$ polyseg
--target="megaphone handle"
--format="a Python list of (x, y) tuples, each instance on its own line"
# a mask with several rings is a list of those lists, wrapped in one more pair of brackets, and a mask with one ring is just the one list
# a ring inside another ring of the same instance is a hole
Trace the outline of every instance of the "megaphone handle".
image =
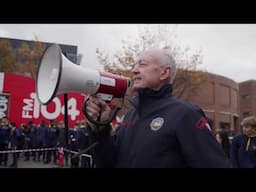
[[(102, 110), (100, 108), (98, 119), (97, 117), (97, 122), (100, 122)], [(99, 130), (100, 126), (101, 125), (96, 124), (97, 130)]]
[(112, 116), (111, 116), (110, 120), (105, 121), (101, 122), (100, 121), (101, 112), (100, 110), (100, 114), (97, 120), (96, 122), (88, 113), (87, 114), (86, 107), (87, 103), (89, 99), (89, 96), (85, 101), (83, 105), (82, 110), (83, 114), (86, 116), (87, 120), (96, 125), (98, 129), (101, 126), (106, 126), (111, 123), (113, 119), (117, 114), (118, 112), (121, 108), (122, 107), (115, 107), (112, 112)]

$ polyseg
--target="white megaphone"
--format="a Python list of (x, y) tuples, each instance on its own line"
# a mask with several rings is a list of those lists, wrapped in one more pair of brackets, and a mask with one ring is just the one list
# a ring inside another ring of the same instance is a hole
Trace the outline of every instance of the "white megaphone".
[(37, 73), (36, 85), (36, 89), (37, 97), (40, 103), (45, 105), (49, 103), (52, 99), (58, 95), (66, 93), (76, 92), (83, 93), (91, 95), (96, 95), (109, 102), (113, 97), (119, 98), (123, 98), (130, 84), (130, 80), (127, 78), (119, 75), (115, 75), (111, 73), (104, 72), (100, 72), (97, 70), (82, 67), (73, 63), (65, 57), (62, 53), (61, 48), (57, 44), (53, 44), (46, 49), (43, 54), (40, 61)]

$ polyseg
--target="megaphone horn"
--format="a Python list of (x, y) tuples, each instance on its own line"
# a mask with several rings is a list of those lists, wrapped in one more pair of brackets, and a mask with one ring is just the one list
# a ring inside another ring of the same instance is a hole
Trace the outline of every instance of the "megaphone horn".
[(99, 72), (98, 70), (82, 67), (73, 63), (64, 56), (59, 45), (53, 44), (46, 49), (41, 57), (37, 73), (36, 85), (36, 89), (37, 97), (40, 103), (45, 105), (49, 103), (52, 99), (58, 95), (66, 93), (75, 92), (83, 93), (91, 95), (97, 94), (101, 96), (104, 100), (110, 100), (114, 97), (120, 98), (124, 97), (127, 90), (130, 84), (130, 80), (128, 78), (110, 73), (104, 72)]

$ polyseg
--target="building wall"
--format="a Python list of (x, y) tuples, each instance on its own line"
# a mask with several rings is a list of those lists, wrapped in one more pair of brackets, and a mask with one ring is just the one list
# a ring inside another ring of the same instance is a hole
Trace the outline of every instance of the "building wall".
[(252, 115), (256, 116), (256, 80), (250, 80), (243, 82), (239, 83), (240, 97), (239, 97), (241, 108), (241, 119), (248, 116)]
[(225, 128), (233, 130), (239, 130), (239, 99), (238, 101), (239, 95), (239, 88), (238, 83), (228, 78), (210, 73), (206, 73), (208, 81), (206, 81), (199, 87), (197, 92), (193, 96), (189, 98), (189, 101), (198, 105), (203, 109), (209, 119), (212, 121), (214, 129), (221, 128)]

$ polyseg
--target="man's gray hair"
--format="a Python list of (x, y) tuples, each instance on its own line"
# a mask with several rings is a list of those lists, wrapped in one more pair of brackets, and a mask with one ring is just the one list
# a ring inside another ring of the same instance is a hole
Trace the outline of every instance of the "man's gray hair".
[(172, 84), (175, 78), (177, 69), (176, 68), (176, 63), (172, 55), (171, 56), (171, 52), (169, 50), (165, 49), (164, 52), (162, 59), (162, 65), (166, 66), (170, 66), (171, 70), (170, 79), (170, 84)]

